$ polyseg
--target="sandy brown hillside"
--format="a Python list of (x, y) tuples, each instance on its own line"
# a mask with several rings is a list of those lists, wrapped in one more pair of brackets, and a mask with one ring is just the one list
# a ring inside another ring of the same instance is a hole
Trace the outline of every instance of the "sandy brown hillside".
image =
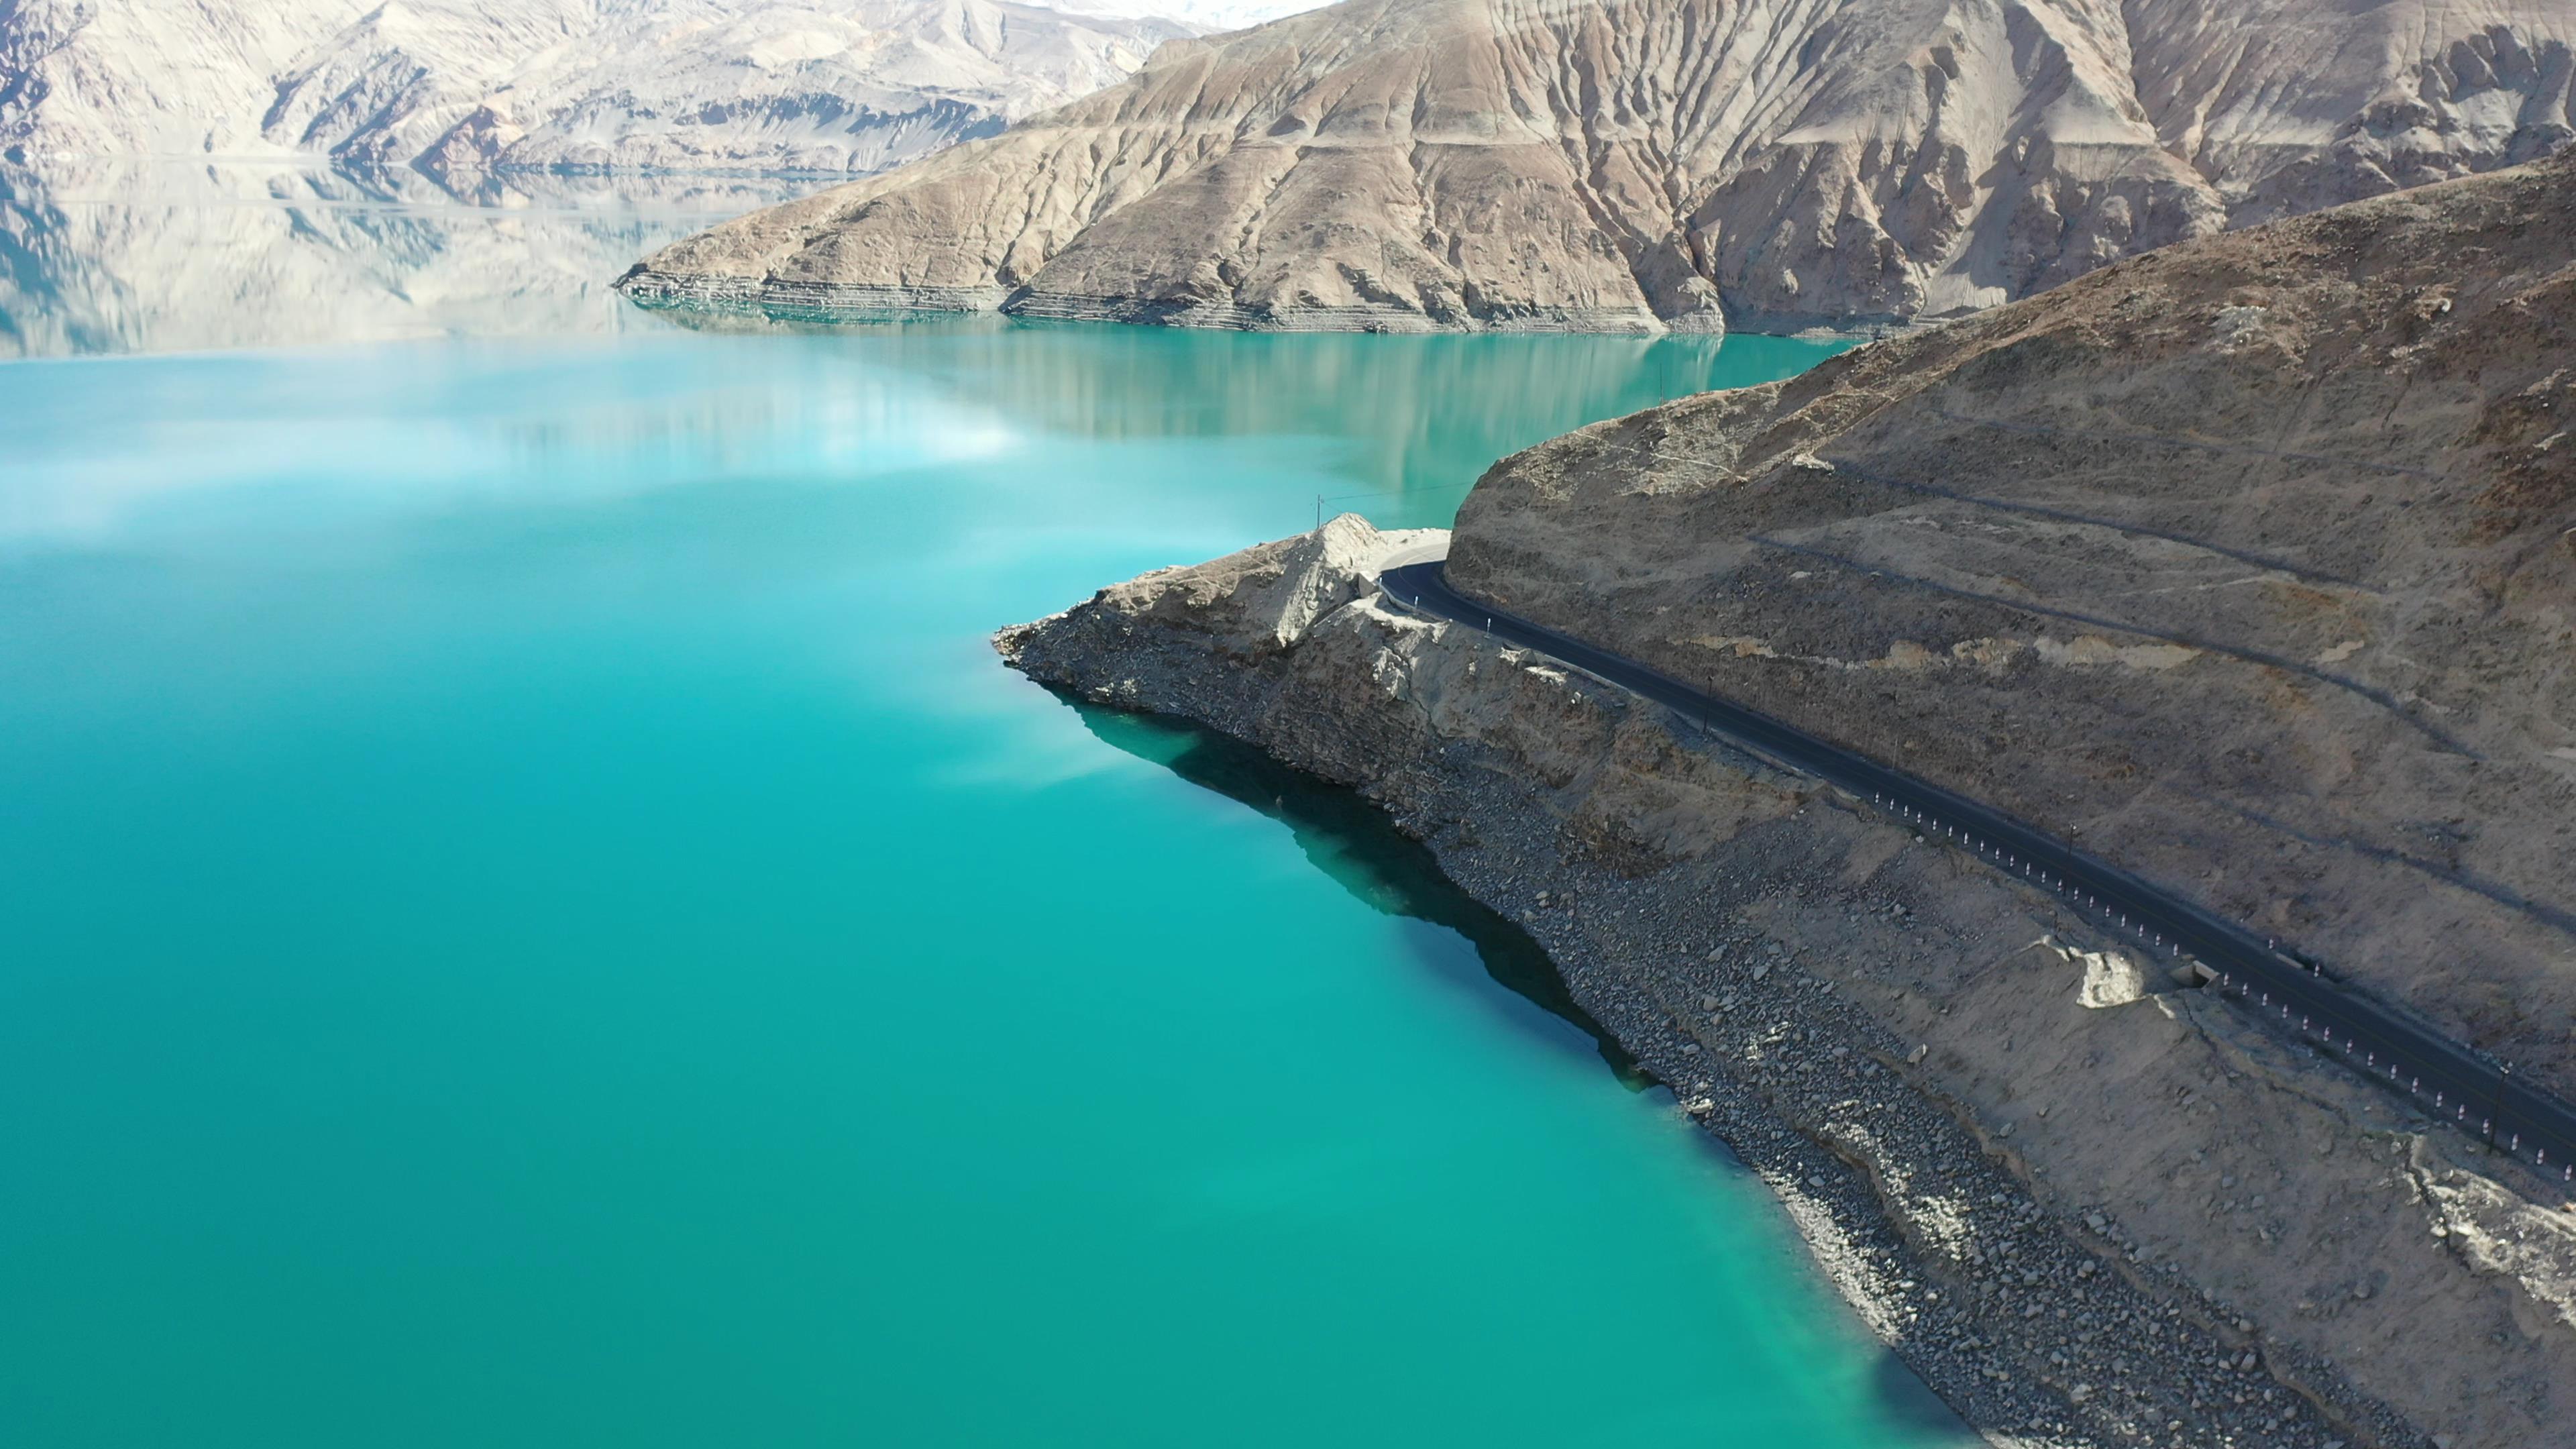
[(638, 297), (828, 311), (927, 306), (1241, 327), (1780, 329), (1950, 315), (2009, 300), (2174, 240), (2531, 158), (2576, 133), (2570, 91), (2576, 8), (2551, 0), (1789, 0), (1352, 0), (1242, 33), (1169, 45), (1129, 81), (933, 160), (752, 216), (655, 254), (627, 282)]
[(1462, 586), (2006, 806), (2293, 941), (2457, 1032), (2576, 1089), (2576, 437), (2576, 155), (2150, 255), (1979, 318), (1850, 353), (1789, 384), (1695, 398), (1571, 435), (1496, 466), (1462, 509), (1451, 573)]

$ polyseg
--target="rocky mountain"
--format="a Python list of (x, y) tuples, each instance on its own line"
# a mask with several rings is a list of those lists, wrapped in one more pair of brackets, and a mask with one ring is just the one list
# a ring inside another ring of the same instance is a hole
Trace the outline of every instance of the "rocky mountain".
[(275, 6), (200, 0), (139, 11), (80, 0), (13, 0), (0, 6), (0, 151), (17, 155), (322, 154), (360, 168), (418, 167), (443, 176), (495, 170), (675, 170), (857, 174), (910, 160), (1125, 77), (1161, 42), (1191, 32), (1175, 21), (1104, 14), (1081, 15), (1003, 0), (383, 0), (292, 0)]
[[(2335, 976), (2569, 1095), (2576, 1087), (2576, 152), (2152, 252), (1982, 315), (1870, 344), (1784, 383), (1691, 398), (1583, 429), (1496, 464), (1468, 496), (1447, 549), (1452, 586), (2011, 812), (2313, 958)], [(1704, 733), (1693, 720), (1384, 597), (1376, 579), (1411, 543), (1351, 517), (1217, 561), (1151, 572), (996, 639), (1016, 668), (1099, 703), (1197, 719), (1382, 802), (1459, 883), (1542, 942), (1580, 1004), (1761, 1174), (1878, 1335), (1994, 1444), (2557, 1447), (2576, 1399), (2576, 1166), (2481, 1141), (2478, 1103), (2447, 1101), (2301, 1045), (2299, 1026), (2232, 1004), (2048, 886)]]
[(0, 0), (0, 158), (23, 160), (41, 154), (223, 154), (266, 149), (260, 121), (275, 98), (274, 78), (298, 53), (364, 13), (361, 0), (279, 0), (267, 5), (229, 0), (181, 0), (147, 6), (103, 4), (96, 0)]
[(2576, 1095), (2576, 384), (2576, 151), (2533, 166), (2410, 192), (2137, 258), (2019, 305), (1840, 356), (1790, 383), (1693, 399), (1576, 433), (1496, 466), (1462, 506), (1449, 575), (1460, 587), (1913, 769), (2195, 892), (2210, 909), (2292, 940), (2423, 1017)]
[(1637, 0), (1351, 0), (1244, 32), (1168, 47), (1126, 82), (929, 161), (733, 223), (653, 255), (627, 283), (637, 297), (840, 311), (896, 306), (1006, 309), (1029, 314), (1262, 327), (1798, 329), (1951, 316), (2038, 291), (2125, 255), (2232, 226), (2525, 160), (2576, 134), (2576, 10), (2560, 0)]
[(501, 9), (484, 0), (403, 0), (338, 33), (283, 76), (263, 129), (280, 144), (378, 164), (420, 163), (437, 172), (491, 169), (872, 172), (1002, 128), (1009, 119), (1089, 92), (1131, 73), (1159, 43), (1189, 32), (1170, 21), (1074, 16), (1008, 0), (562, 0)]

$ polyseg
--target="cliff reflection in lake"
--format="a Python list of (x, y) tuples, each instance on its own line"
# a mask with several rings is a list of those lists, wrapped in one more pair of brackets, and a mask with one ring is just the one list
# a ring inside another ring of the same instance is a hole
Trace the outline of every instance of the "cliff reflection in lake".
[(1387, 488), (1417, 493), (1440, 488), (1453, 505), (1475, 479), (1455, 462), (1500, 437), (1519, 447), (1666, 398), (1794, 374), (1850, 344), (1764, 336), (1453, 334), (1387, 336), (1340, 333), (1245, 334), (1212, 330), (1032, 322), (990, 316), (874, 322), (837, 328), (676, 309), (654, 313), (676, 325), (725, 332), (805, 333), (851, 340), (908, 372), (974, 389), (1028, 425), (1103, 441), (1156, 437), (1215, 437), (1241, 433), (1367, 440), (1368, 454), (1349, 463)]
[(731, 215), (795, 195), (819, 183), (735, 178), (598, 178), (516, 174), (450, 190), (413, 171), (357, 172), (253, 161), (125, 161), (59, 159), (37, 168), (0, 162), (0, 357), (212, 349), (433, 335), (551, 335), (612, 333), (650, 324), (619, 303), (608, 286), (639, 252)]

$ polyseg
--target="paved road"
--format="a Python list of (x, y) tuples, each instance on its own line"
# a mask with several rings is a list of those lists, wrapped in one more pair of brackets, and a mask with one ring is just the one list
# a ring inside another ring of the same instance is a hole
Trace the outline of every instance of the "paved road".
[(2194, 962), (2229, 995), (2279, 1028), (2344, 1059), (2352, 1068), (2412, 1097), (2419, 1108), (2576, 1183), (2576, 1109), (2423, 1025), (2348, 990), (2258, 935), (1988, 808), (1642, 665), (1462, 596), (1447, 586), (1444, 561), (1408, 553), (1384, 568), (1379, 585), (1393, 601), (1423, 613), (1482, 629), (1507, 644), (1536, 650), (1658, 703), (1788, 769), (1822, 780), (1927, 834), (1942, 836), (1997, 866), (2058, 891), (2112, 933), (2133, 937), (2140, 948), (2171, 963)]

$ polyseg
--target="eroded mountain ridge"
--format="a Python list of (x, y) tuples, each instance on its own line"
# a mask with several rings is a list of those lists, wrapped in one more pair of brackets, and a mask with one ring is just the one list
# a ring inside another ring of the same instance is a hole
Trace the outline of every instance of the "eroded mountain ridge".
[(2550, 0), (2396, 0), (2359, 9), (2306, 0), (1899, 0), (1353, 0), (1234, 35), (1169, 44), (1130, 79), (949, 154), (736, 221), (655, 254), (627, 280), (637, 296), (830, 312), (887, 308), (1001, 308), (1028, 315), (1271, 327), (1676, 329), (1840, 327), (1958, 314), (2032, 293), (2134, 253), (2197, 235), (2533, 158), (2575, 133), (2576, 13)]

